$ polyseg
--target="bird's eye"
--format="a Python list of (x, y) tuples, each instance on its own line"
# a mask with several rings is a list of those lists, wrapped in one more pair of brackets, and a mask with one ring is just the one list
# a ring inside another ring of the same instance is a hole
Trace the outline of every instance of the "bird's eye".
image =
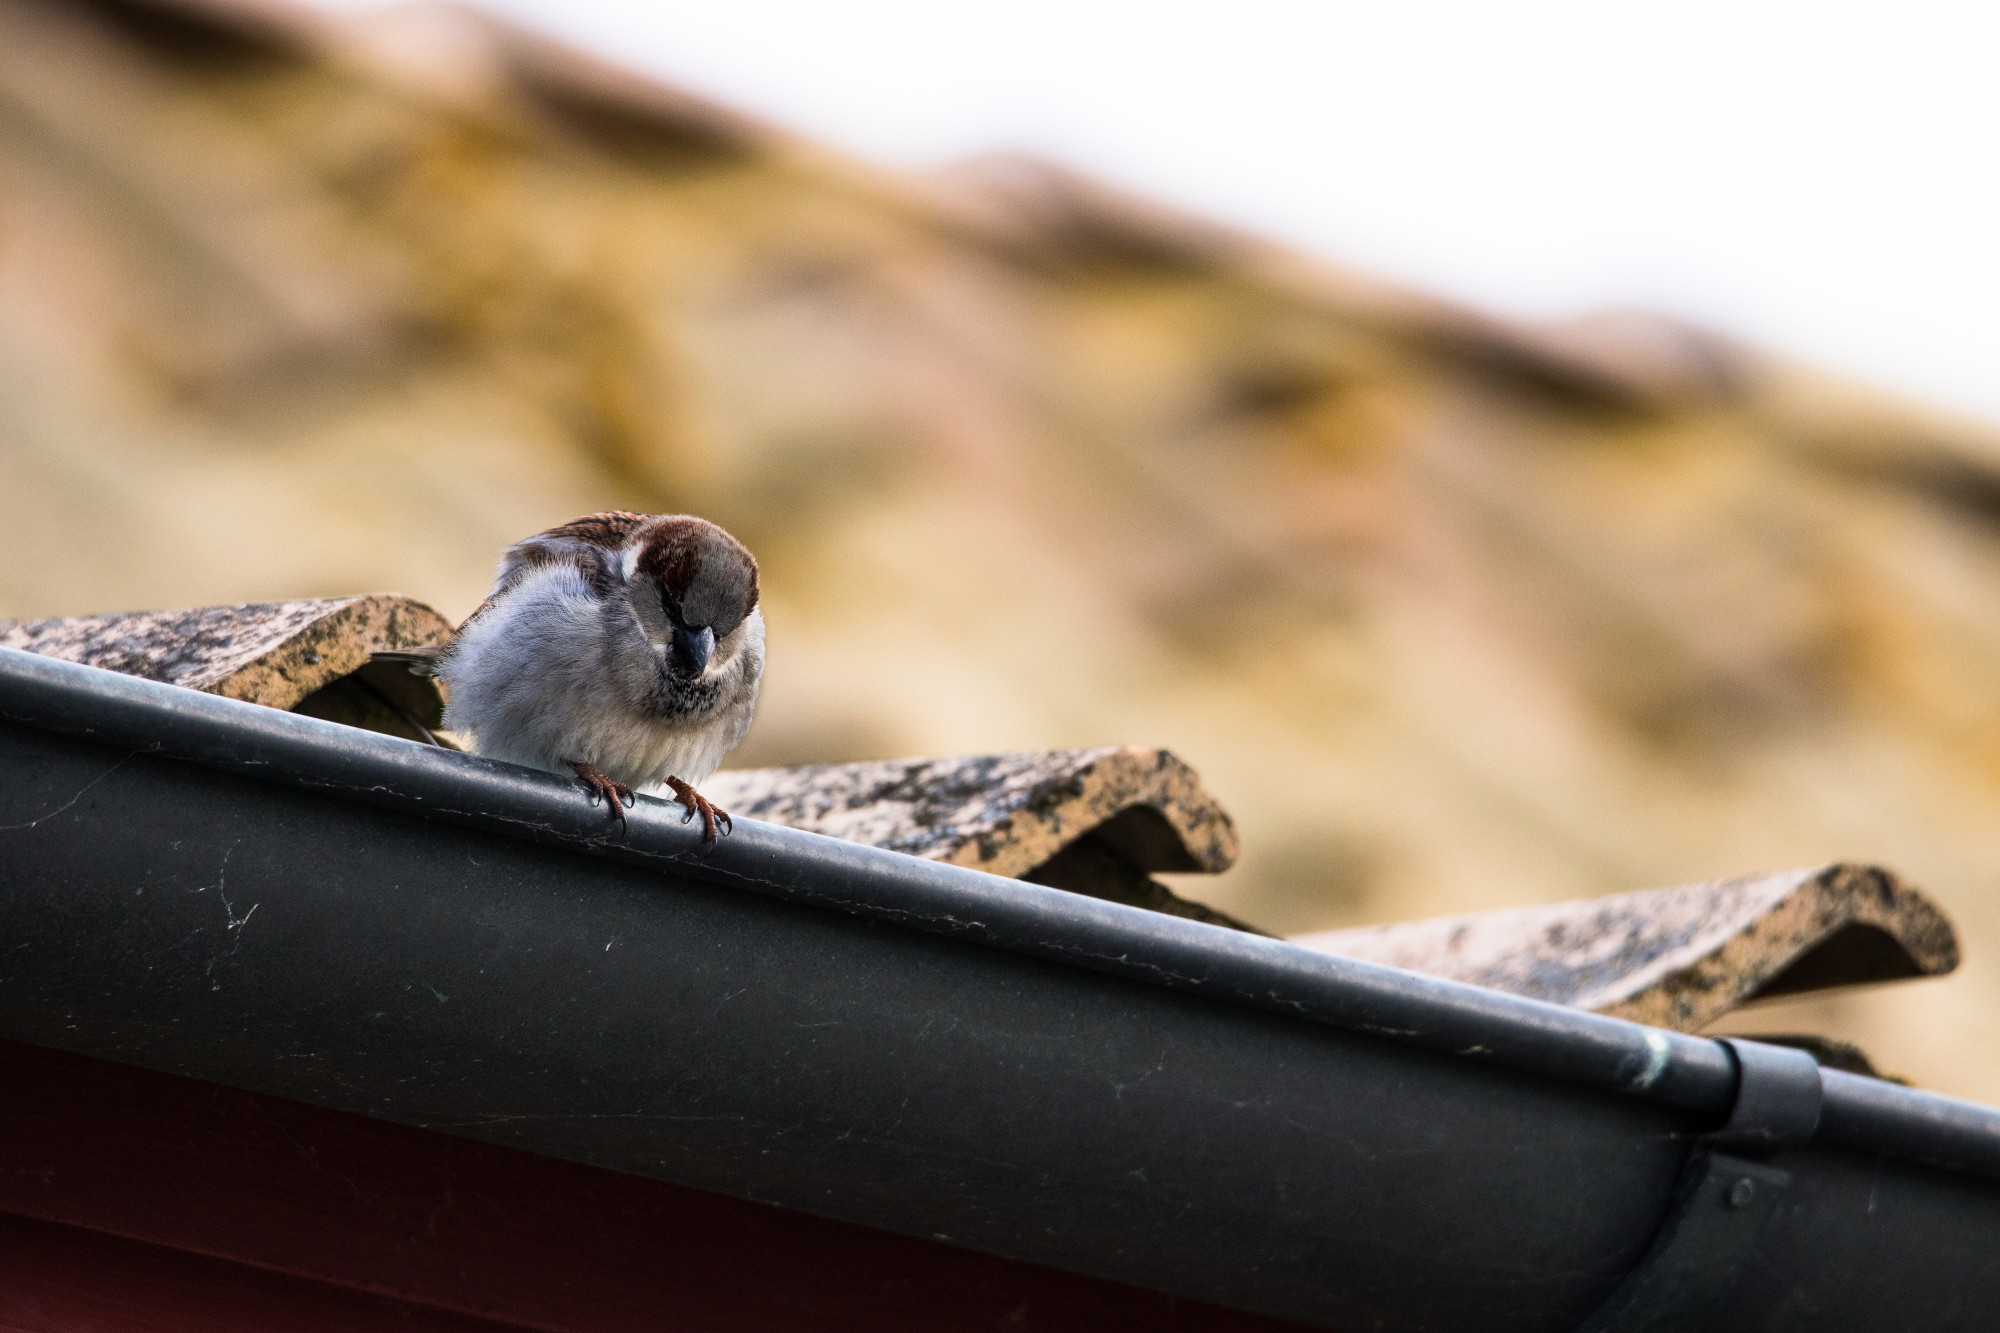
[(678, 599), (662, 583), (659, 587), (662, 607), (671, 623), (679, 626), (682, 622), (682, 614)]

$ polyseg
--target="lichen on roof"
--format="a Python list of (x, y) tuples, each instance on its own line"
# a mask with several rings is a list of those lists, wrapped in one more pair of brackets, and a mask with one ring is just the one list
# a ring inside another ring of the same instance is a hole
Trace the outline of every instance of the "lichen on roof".
[(1129, 746), (941, 758), (922, 758), (722, 772), (709, 779), (707, 793), (736, 812), (853, 841), (1017, 878), (1047, 861), (1069, 842), (1136, 808), (1152, 812), (1167, 835), (1146, 841), (1131, 837), (1129, 859), (1143, 871), (1220, 873), (1234, 862), (1239, 847), (1233, 822), (1188, 766), (1164, 749)]
[(350, 597), (122, 613), (0, 623), (0, 645), (286, 710), (294, 709), (317, 692), (365, 668), (376, 651), (413, 649), (447, 641), (451, 624), (426, 605), (393, 593)]
[(1567, 902), (1313, 934), (1294, 939), (1307, 947), (1450, 978), (1663, 1027), (1695, 1032), (1753, 999), (1952, 972), (1960, 959), (1951, 921), (1924, 895), (1879, 866), (1835, 865)]

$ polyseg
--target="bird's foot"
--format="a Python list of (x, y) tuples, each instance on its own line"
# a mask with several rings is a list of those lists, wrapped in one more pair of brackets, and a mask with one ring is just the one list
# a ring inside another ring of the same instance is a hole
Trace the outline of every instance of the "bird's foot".
[(612, 816), (618, 820), (622, 832), (626, 825), (624, 809), (632, 807), (637, 801), (630, 787), (608, 776), (586, 761), (566, 761), (589, 792), (593, 803), (601, 799), (605, 801)]
[(733, 822), (727, 813), (696, 791), (692, 785), (676, 777), (670, 777), (665, 781), (678, 803), (683, 804), (685, 811), (682, 822), (686, 823), (699, 814), (703, 822), (703, 840), (705, 844), (715, 843), (719, 828), (722, 833), (733, 832)]

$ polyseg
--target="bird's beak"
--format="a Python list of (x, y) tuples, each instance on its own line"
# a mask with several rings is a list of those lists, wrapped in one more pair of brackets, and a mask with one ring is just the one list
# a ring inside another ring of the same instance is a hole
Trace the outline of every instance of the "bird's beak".
[(715, 637), (712, 628), (704, 626), (698, 630), (692, 631), (676, 627), (673, 632), (674, 655), (692, 665), (692, 674), (699, 675), (704, 672), (712, 657), (715, 645)]

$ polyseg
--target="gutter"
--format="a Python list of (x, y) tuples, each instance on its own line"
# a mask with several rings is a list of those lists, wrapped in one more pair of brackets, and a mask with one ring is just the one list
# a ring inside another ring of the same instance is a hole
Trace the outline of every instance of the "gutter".
[(745, 819), (710, 850), (671, 805), (642, 798), (622, 837), (567, 781), (500, 763), (18, 651), (0, 650), (0, 891), (8, 929), (0, 975), (0, 1035), (852, 1220), (1331, 1328), (1578, 1328), (1697, 1241), (1700, 1193), (1762, 1181), (1756, 1228), (1701, 1272), (1728, 1275), (1738, 1322), (1706, 1312), (1692, 1327), (1855, 1327), (1972, 1328), (2000, 1299), (2000, 1110), (1813, 1066), (1805, 1055), (1675, 1033)]

